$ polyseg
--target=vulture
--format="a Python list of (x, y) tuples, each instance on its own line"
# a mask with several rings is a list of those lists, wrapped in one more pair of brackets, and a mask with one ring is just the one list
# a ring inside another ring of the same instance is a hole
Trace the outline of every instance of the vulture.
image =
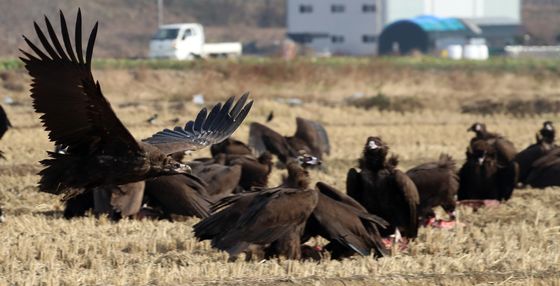
[(512, 161), (508, 163), (500, 163), (497, 147), (486, 139), (472, 141), (466, 152), (466, 161), (459, 171), (460, 185), (459, 183), (458, 198), (459, 201), (468, 200), (508, 200), (511, 196), (516, 183), (518, 171), (518, 166), (516, 162)]
[(249, 139), (249, 146), (259, 155), (267, 151), (277, 156), (282, 163), (286, 164), (289, 158), (295, 158), (302, 154), (309, 154), (321, 159), (324, 154), (330, 154), (330, 145), (327, 133), (324, 127), (318, 122), (298, 117), (296, 119), (297, 130), (293, 136), (283, 136), (266, 126), (262, 124), (254, 122), (250, 124)]
[(290, 186), (281, 186), (273, 188), (257, 188), (231, 196), (222, 199), (212, 206), (212, 215), (196, 224), (194, 228), (195, 237), (200, 240), (211, 240), (211, 245), (218, 249), (227, 251), (231, 259), (235, 259), (240, 253), (248, 250), (249, 246), (254, 245), (267, 248), (267, 253), (273, 253), (278, 256), (283, 256), (289, 259), (301, 259), (301, 238), (307, 220), (318, 203), (318, 191), (309, 188), (310, 180), (307, 171), (302, 168), (296, 160), (290, 160), (287, 165), (288, 172), (297, 184)]
[(268, 189), (258, 188), (223, 199), (212, 207), (218, 211), (194, 226), (195, 236), (201, 240), (211, 240), (213, 247), (228, 251), (231, 257), (235, 257), (243, 251), (254, 249), (254, 245), (260, 246), (264, 253), (265, 258), (284, 256), (289, 259), (298, 259), (310, 256), (317, 257), (318, 253), (302, 244), (313, 236), (322, 236), (331, 242), (324, 248), (332, 252), (332, 258), (342, 258), (357, 253), (368, 256), (372, 251), (377, 255), (387, 254), (376, 226), (383, 226), (387, 223), (375, 215), (368, 214), (361, 205), (346, 195), (323, 183), (318, 183), (315, 189), (309, 189), (310, 179), (304, 167), (316, 163), (316, 158), (309, 156), (298, 161), (290, 160), (288, 164), (288, 179), (280, 187)]
[(555, 147), (536, 160), (530, 165), (530, 169), (525, 177), (522, 182), (535, 188), (544, 188), (552, 186), (560, 186), (560, 178), (558, 175), (560, 171), (560, 148)]
[(418, 191), (413, 181), (404, 173), (396, 168), (398, 162), (396, 157), (386, 158), (389, 148), (387, 144), (380, 137), (368, 137), (363, 151), (363, 155), (359, 162), (360, 171), (352, 168), (348, 171), (346, 184), (347, 194), (365, 207), (369, 213), (376, 215), (387, 221), (390, 225), (385, 229), (380, 230), (382, 236), (385, 237), (397, 232), (408, 238), (413, 238), (417, 237), (418, 223), (417, 211), (420, 201)]
[(203, 180), (206, 184), (206, 189), (208, 196), (212, 198), (212, 200), (220, 198), (231, 194), (237, 191), (238, 186), (239, 186), (242, 173), (242, 167), (238, 165), (228, 166), (211, 162), (206, 163), (200, 162), (193, 162), (191, 165), (193, 174)]
[(242, 122), (251, 108), (252, 101), (247, 103), (248, 94), (243, 95), (236, 103), (233, 97), (222, 104), (218, 104), (209, 112), (205, 109), (201, 110), (194, 121), (189, 121), (185, 126), (161, 131), (142, 141), (136, 141), (116, 115), (101, 90), (100, 84), (93, 78), (91, 67), (94, 44), (97, 33), (98, 22), (90, 33), (84, 56), (82, 45), (82, 27), (81, 11), (78, 10), (75, 26), (74, 43), (72, 43), (64, 15), (60, 12), (60, 33), (62, 43), (47, 17), (45, 19), (47, 34), (34, 22), (34, 27), (43, 50), (26, 37), (23, 38), (32, 52), (22, 51), (21, 59), (32, 79), (31, 95), (35, 111), (40, 114), (43, 125), (51, 141), (58, 145), (67, 146), (67, 152), (63, 154), (48, 152), (49, 158), (41, 161), (44, 169), (40, 171), (39, 191), (58, 194), (71, 189), (89, 189), (106, 186), (112, 187), (132, 183), (141, 188), (136, 182), (160, 176), (189, 173), (190, 168), (186, 165), (173, 160), (169, 155), (177, 152), (198, 150), (222, 141), (230, 136)]
[(549, 160), (555, 156), (551, 156), (547, 159), (539, 161), (539, 166), (534, 166), (535, 162), (553, 150), (558, 149), (554, 142), (555, 140), (555, 130), (551, 121), (545, 121), (543, 126), (536, 135), (536, 142), (520, 152), (516, 155), (515, 160), (519, 166), (519, 183), (523, 185), (528, 184), (528, 177), (534, 170), (538, 170), (532, 177), (532, 183), (538, 185), (542, 183), (536, 178), (535, 174), (541, 172), (543, 167), (544, 161), (551, 162), (551, 160)]
[(221, 142), (213, 145), (210, 148), (212, 158), (219, 154), (236, 155), (252, 155), (253, 153), (250, 147), (244, 143), (238, 140), (231, 138), (229, 138)]
[[(8, 129), (12, 127), (12, 126), (8, 118), (6, 113), (1, 105), (0, 106), (0, 139), (2, 138)], [(4, 159), (3, 153), (4, 152), (0, 151), (0, 158), (2, 158)]]
[(474, 123), (467, 131), (473, 131), (476, 135), (471, 139), (470, 144), (471, 146), (476, 142), (480, 140), (486, 140), (496, 151), (496, 153), (499, 163), (503, 165), (508, 164), (513, 161), (517, 153), (516, 149), (511, 141), (508, 140), (500, 134), (488, 132), (485, 124), (481, 123)]
[(420, 200), (418, 211), (418, 218), (424, 223), (428, 223), (430, 219), (435, 218), (434, 207), (440, 206), (448, 213), (451, 220), (455, 220), (455, 211), (456, 203), (455, 199), (459, 186), (459, 178), (457, 174), (456, 164), (452, 157), (446, 154), (441, 154), (438, 161), (421, 164), (407, 171), (406, 174), (414, 183), (417, 189)]
[(253, 187), (266, 187), (268, 184), (268, 179), (271, 172), (273, 164), (272, 161), (272, 156), (269, 152), (265, 151), (258, 158), (250, 154), (246, 155), (224, 154), (219, 154), (213, 158), (200, 158), (195, 161), (204, 162), (205, 165), (212, 164), (219, 164), (229, 166), (241, 166), (241, 176), (239, 180), (239, 187), (244, 190), (249, 190)]

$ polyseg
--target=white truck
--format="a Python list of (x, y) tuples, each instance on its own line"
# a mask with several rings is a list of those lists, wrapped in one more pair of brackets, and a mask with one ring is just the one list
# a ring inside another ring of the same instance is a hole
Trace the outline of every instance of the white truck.
[(180, 24), (161, 25), (158, 30), (151, 40), (149, 50), (149, 58), (162, 58), (169, 59), (188, 60), (200, 57), (204, 58), (209, 57), (234, 57), (242, 55), (242, 46), (240, 42), (220, 43), (213, 43), (209, 44), (205, 42), (204, 30), (202, 25), (197, 23), (180, 23)]

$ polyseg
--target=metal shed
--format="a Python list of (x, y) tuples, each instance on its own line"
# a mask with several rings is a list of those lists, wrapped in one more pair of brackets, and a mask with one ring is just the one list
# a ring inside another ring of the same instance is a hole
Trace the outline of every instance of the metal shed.
[(383, 30), (380, 36), (378, 52), (380, 55), (395, 54), (408, 54), (414, 51), (418, 51), (424, 53), (452, 44), (465, 44), (471, 36), (475, 36), (475, 33), (460, 20), (456, 18), (442, 18), (431, 16), (420, 16), (410, 19), (400, 20), (387, 25)]

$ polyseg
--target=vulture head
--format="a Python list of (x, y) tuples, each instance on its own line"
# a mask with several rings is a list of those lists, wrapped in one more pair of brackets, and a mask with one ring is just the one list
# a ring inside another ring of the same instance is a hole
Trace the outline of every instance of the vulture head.
[(385, 160), (388, 153), (389, 148), (387, 144), (379, 137), (370, 136), (367, 140), (364, 147), (363, 153), (363, 157), (360, 161), (360, 166), (367, 168), (380, 168), (384, 166)]
[(472, 126), (467, 129), (467, 131), (471, 131), (475, 133), (477, 137), (481, 137), (487, 132), (486, 125), (483, 123), (475, 122)]
[(552, 122), (550, 121), (546, 121), (543, 123), (543, 127), (539, 130), (539, 132), (537, 135), (537, 141), (538, 143), (543, 142), (551, 144), (554, 143), (555, 137), (555, 129)]
[(154, 175), (152, 177), (164, 175), (187, 174), (191, 173), (191, 168), (186, 164), (181, 163), (169, 156), (162, 152), (158, 152), (159, 150), (152, 146), (147, 144), (142, 144), (143, 149), (147, 149), (146, 151), (148, 158), (147, 162), (149, 166), (149, 173)]
[(299, 156), (298, 155), (297, 160), (301, 166), (305, 168), (313, 166), (318, 166), (322, 164), (322, 161), (318, 158), (314, 156), (307, 154), (303, 154)]

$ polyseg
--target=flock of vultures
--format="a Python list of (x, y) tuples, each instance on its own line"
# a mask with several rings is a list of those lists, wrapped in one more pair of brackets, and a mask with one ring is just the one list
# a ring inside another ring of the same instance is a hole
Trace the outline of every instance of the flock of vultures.
[[(115, 220), (122, 218), (142, 219), (149, 218), (174, 220), (178, 217), (194, 216), (202, 219), (194, 227), (194, 235), (200, 240), (210, 240), (212, 247), (225, 251), (234, 259), (244, 252), (247, 259), (266, 259), (276, 257), (295, 259), (345, 258), (354, 255), (373, 255), (377, 257), (390, 254), (393, 247), (406, 247), (406, 242), (416, 238), (419, 226), (454, 227), (456, 204), (461, 203), (477, 207), (508, 200), (517, 186), (528, 185), (538, 188), (560, 184), (560, 149), (554, 144), (555, 132), (552, 122), (546, 122), (537, 134), (536, 142), (518, 154), (512, 143), (499, 134), (489, 132), (484, 124), (476, 123), (469, 128), (475, 135), (468, 144), (465, 163), (458, 171), (452, 157), (444, 154), (437, 160), (417, 166), (405, 172), (399, 169), (397, 156), (389, 154), (389, 145), (379, 137), (372, 136), (364, 140), (363, 154), (357, 166), (348, 171), (345, 192), (319, 181), (313, 186), (308, 168), (322, 169), (322, 158), (331, 151), (327, 132), (320, 123), (302, 118), (296, 118), (297, 130), (293, 136), (284, 136), (260, 123), (251, 123), (248, 144), (229, 138), (249, 113), (253, 103), (245, 93), (240, 99), (231, 98), (209, 110), (203, 108), (195, 118), (184, 126), (158, 132), (146, 139), (137, 141), (116, 116), (92, 75), (91, 64), (98, 24), (92, 30), (84, 53), (82, 47), (81, 14), (78, 10), (73, 41), (64, 17), (60, 12), (60, 34), (45, 17), (46, 33), (35, 23), (39, 45), (24, 37), (31, 51), (22, 51), (21, 59), (32, 79), (31, 94), (33, 105), (56, 148), (41, 164), (39, 191), (62, 196), (65, 203), (64, 216), (69, 219), (92, 213), (97, 216), (106, 215)], [(212, 157), (183, 162), (185, 153), (210, 147)], [(268, 187), (268, 178), (274, 169), (286, 173), (280, 186)], [(11, 125), (3, 109), (0, 115), (0, 138)], [(312, 247), (304, 243), (314, 237), (321, 237), (329, 242), (323, 247)], [(433, 208), (441, 206), (447, 213), (446, 218), (437, 220)], [(279, 163), (273, 164), (274, 156)]]

